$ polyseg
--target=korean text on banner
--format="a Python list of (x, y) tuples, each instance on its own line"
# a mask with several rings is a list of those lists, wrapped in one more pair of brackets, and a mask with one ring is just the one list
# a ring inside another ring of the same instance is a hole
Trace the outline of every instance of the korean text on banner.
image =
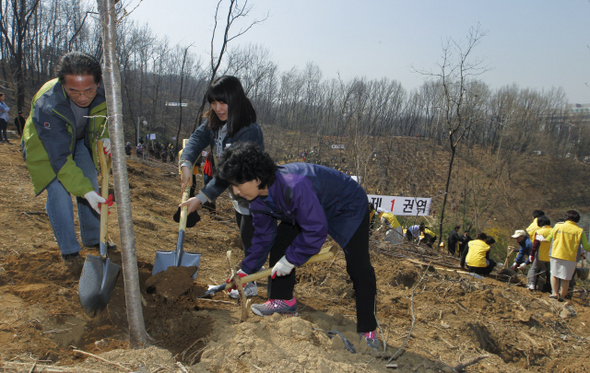
[(430, 212), (431, 198), (415, 197), (387, 196), (377, 195), (368, 195), (368, 201), (374, 205), (375, 209), (381, 207), (387, 211), (391, 211), (395, 216), (424, 216), (429, 215)]

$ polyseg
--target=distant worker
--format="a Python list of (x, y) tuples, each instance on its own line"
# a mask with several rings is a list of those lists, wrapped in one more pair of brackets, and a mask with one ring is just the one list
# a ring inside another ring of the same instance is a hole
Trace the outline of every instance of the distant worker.
[(537, 218), (536, 224), (540, 227), (536, 229), (535, 236), (532, 243), (532, 249), (530, 255), (531, 267), (528, 273), (528, 282), (527, 286), (529, 290), (533, 291), (537, 289), (538, 277), (542, 274), (546, 280), (546, 284), (550, 284), (550, 259), (549, 255), (550, 247), (550, 242), (545, 240), (552, 230), (550, 223), (550, 219), (547, 216), (543, 215)]
[(406, 239), (411, 242), (414, 241), (418, 241), (418, 243), (420, 239), (420, 235), (425, 229), (425, 225), (426, 224), (422, 223), (419, 225), (413, 225), (407, 228), (405, 235)]
[(565, 222), (562, 224), (556, 224), (552, 231), (545, 239), (551, 242), (550, 257), (551, 282), (552, 290), (551, 298), (557, 299), (561, 302), (566, 298), (570, 281), (573, 277), (576, 267), (576, 262), (580, 245), (585, 251), (590, 251), (590, 247), (584, 230), (577, 225), (580, 219), (580, 214), (574, 210), (568, 210), (565, 215)]
[(381, 226), (378, 230), (382, 229), (386, 231), (391, 229), (395, 229), (401, 226), (401, 225), (393, 213), (389, 212), (382, 208), (378, 208), (377, 211), (378, 215), (380, 219)]
[(461, 267), (463, 268), (467, 267), (470, 272), (485, 276), (489, 275), (496, 265), (495, 261), (488, 257), (491, 247), (495, 242), (494, 237), (488, 237), (484, 232), (478, 234), (477, 238), (468, 243), (467, 253), (465, 257), (461, 262)]
[(7, 128), (9, 120), (9, 116), (8, 113), (10, 109), (4, 101), (5, 97), (4, 93), (0, 93), (0, 141), (6, 143), (10, 143), (7, 136)]
[(425, 227), (420, 237), (420, 242), (424, 242), (427, 246), (432, 247), (432, 246), (436, 240), (437, 236), (435, 232), (431, 230), (427, 227)]
[(447, 249), (449, 253), (450, 254), (454, 256), (456, 252), (460, 252), (459, 248), (459, 244), (463, 241), (458, 232), (459, 232), (460, 226), (456, 225), (452, 231), (449, 234), (447, 242), (448, 244)]
[(511, 268), (512, 270), (520, 269), (524, 269), (527, 264), (531, 264), (529, 259), (532, 248), (532, 243), (527, 235), (526, 231), (522, 230), (516, 230), (514, 234), (510, 236), (516, 240), (520, 247), (519, 251)]
[(526, 228), (526, 231), (529, 236), (531, 241), (533, 241), (535, 237), (535, 231), (541, 227), (538, 223), (538, 218), (541, 216), (545, 216), (545, 213), (541, 210), (534, 210), (532, 215), (534, 219), (533, 220), (530, 225)]

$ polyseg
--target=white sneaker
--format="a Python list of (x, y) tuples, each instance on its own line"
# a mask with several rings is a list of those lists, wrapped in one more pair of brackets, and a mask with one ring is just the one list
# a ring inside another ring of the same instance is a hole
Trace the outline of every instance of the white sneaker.
[[(250, 297), (257, 296), (258, 294), (257, 286), (256, 282), (251, 282), (246, 284), (244, 288), (244, 292), (246, 297)], [(229, 292), (229, 296), (234, 299), (238, 299), (240, 297), (239, 293), (237, 289), (233, 289)]]

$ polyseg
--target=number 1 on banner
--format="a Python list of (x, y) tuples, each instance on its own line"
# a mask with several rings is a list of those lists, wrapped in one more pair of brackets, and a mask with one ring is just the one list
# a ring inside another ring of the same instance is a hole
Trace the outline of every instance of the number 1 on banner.
[(391, 210), (393, 213), (394, 209), (395, 199), (392, 199)]

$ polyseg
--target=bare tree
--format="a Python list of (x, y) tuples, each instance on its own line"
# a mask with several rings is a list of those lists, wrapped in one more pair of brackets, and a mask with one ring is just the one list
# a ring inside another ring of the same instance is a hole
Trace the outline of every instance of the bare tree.
[[(216, 7), (213, 32), (210, 43), (210, 63), (211, 73), (208, 86), (213, 82), (219, 69), (226, 51), (230, 42), (242, 35), (256, 25), (266, 20), (267, 16), (261, 20), (255, 20), (244, 28), (239, 29), (235, 34), (230, 34), (231, 27), (240, 20), (248, 16), (251, 9), (247, 0), (245, 0), (243, 4), (239, 4), (237, 0), (230, 0), (225, 22), (225, 26), (221, 43), (218, 54), (215, 53), (215, 45), (219, 11), (223, 0), (219, 0)], [(202, 115), (206, 104), (206, 97), (203, 98), (194, 123), (193, 132), (201, 122)]]
[(464, 45), (449, 38), (442, 49), (442, 60), (439, 64), (440, 72), (421, 72), (419, 73), (437, 78), (440, 82), (443, 92), (439, 108), (447, 134), (447, 138), (450, 154), (444, 195), (441, 210), (439, 225), (439, 244), (442, 239), (443, 233), (443, 227), (445, 211), (456, 152), (459, 143), (470, 129), (474, 122), (472, 107), (469, 102), (475, 94), (469, 91), (471, 80), (476, 76), (483, 74), (488, 70), (483, 64), (482, 59), (472, 59), (473, 49), (478, 45), (486, 33), (482, 31), (479, 26), (470, 29), (467, 37), (467, 41)]
[[(21, 110), (24, 106), (25, 96), (24, 65), (23, 67), (25, 46), (25, 39), (27, 35), (30, 20), (38, 5), (40, 0), (34, 0), (30, 1), (24, 0), (13, 0), (6, 2), (5, 7), (0, 0), (0, 33), (2, 36), (2, 55), (9, 58), (12, 62), (10, 67), (14, 74), (16, 86), (17, 100), (17, 110)], [(7, 13), (10, 9), (13, 17), (9, 17)], [(8, 52), (8, 56), (6, 56), (5, 52)], [(12, 7), (9, 8), (9, 2)]]
[(130, 346), (135, 347), (143, 347), (147, 341), (147, 335), (143, 316), (135, 244), (128, 178), (124, 148), (124, 131), (120, 75), (116, 53), (116, 23), (115, 0), (97, 0), (103, 32), (104, 68), (104, 82), (107, 101), (110, 136), (113, 142), (112, 153), (113, 161), (113, 172), (115, 187), (115, 196), (117, 201), (119, 226), (122, 248), (123, 271), (125, 290), (125, 297), (130, 336)]

